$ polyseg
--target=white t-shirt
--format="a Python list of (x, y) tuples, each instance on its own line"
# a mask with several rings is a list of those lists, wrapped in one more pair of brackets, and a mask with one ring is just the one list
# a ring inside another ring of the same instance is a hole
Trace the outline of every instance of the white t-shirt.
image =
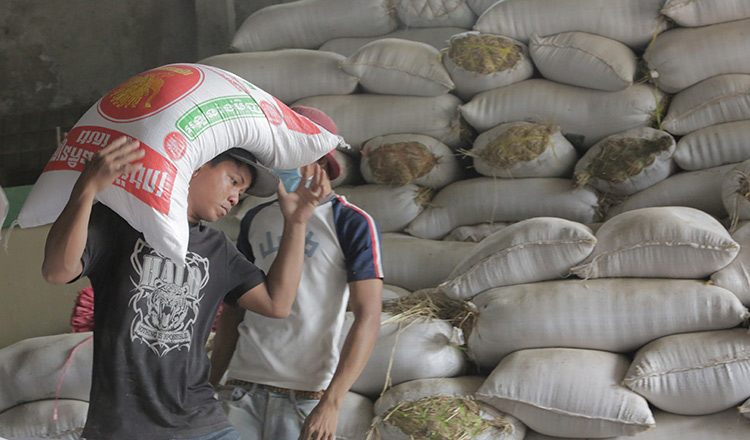
[[(344, 197), (334, 195), (331, 200), (319, 206), (307, 224), (304, 266), (299, 290), (289, 316), (284, 319), (272, 319), (248, 311), (239, 329), (240, 336), (228, 370), (229, 378), (299, 390), (317, 391), (327, 388), (338, 364), (340, 340), (349, 294), (348, 282), (383, 277), (379, 232), (373, 219), (364, 210), (349, 203)], [(283, 227), (283, 219), (277, 200), (254, 208), (244, 216), (237, 245), (240, 250), (261, 269), (267, 273), (277, 254)]]

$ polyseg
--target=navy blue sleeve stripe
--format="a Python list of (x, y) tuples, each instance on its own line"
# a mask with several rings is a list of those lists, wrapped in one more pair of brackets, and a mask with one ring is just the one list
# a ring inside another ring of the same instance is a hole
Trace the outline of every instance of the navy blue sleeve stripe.
[(376, 278), (383, 278), (379, 230), (373, 218), (366, 212), (357, 206), (350, 203), (342, 196), (337, 196), (333, 203), (333, 215), (338, 239), (345, 256), (347, 268), (347, 282)]

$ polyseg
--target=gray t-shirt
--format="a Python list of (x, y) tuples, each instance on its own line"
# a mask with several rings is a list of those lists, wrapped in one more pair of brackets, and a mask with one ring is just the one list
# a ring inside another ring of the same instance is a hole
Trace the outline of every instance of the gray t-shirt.
[(200, 224), (191, 224), (186, 266), (181, 267), (154, 251), (128, 223), (104, 205), (98, 204), (93, 207), (89, 230), (89, 237), (83, 257), (83, 276), (88, 276), (92, 283), (94, 294), (94, 353), (90, 402), (87, 422), (82, 435), (85, 439), (142, 440), (197, 437), (230, 426), (208, 380), (210, 364), (204, 348), (222, 301), (233, 303), (245, 292), (264, 281), (265, 275), (244, 257), (222, 233)]

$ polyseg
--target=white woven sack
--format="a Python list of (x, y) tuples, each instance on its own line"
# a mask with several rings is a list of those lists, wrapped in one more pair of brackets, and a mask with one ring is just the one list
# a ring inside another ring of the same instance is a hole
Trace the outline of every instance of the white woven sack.
[(383, 287), (382, 298), (383, 302), (397, 299), (405, 297), (410, 295), (411, 293), (410, 291), (404, 288), (395, 285), (389, 284), (384, 284)]
[(711, 275), (711, 281), (714, 285), (722, 287), (734, 293), (746, 307), (750, 307), (750, 272), (750, 225), (747, 224), (734, 232), (731, 236), (740, 244), (740, 251), (733, 261), (728, 265)]
[[(475, 171), (484, 176), (507, 178), (545, 177), (570, 177), (578, 158), (578, 154), (575, 148), (562, 134), (559, 127), (552, 125), (518, 121), (501, 124), (480, 134), (475, 140), (469, 154), (472, 158)], [(543, 144), (545, 137), (547, 142), (544, 150), (537, 154), (539, 144)], [(500, 166), (505, 163), (510, 163), (507, 167)]]
[[(465, 32), (451, 37), (446, 48), (442, 51), (442, 61), (447, 71), (455, 84), (455, 94), (463, 100), (468, 101), (476, 95), (481, 92), (515, 83), (529, 78), (534, 74), (534, 68), (526, 44), (514, 40), (500, 35), (484, 34), (477, 32)], [(502, 65), (498, 65), (493, 56), (502, 53), (506, 58), (502, 58)], [(517, 57), (516, 62), (511, 63), (515, 52)], [(507, 57), (511, 57), (511, 62), (505, 64)], [(460, 60), (466, 57), (466, 61)]]
[(140, 170), (123, 176), (97, 194), (97, 199), (109, 207), (145, 236), (145, 240), (155, 251), (179, 264), (183, 262), (187, 251), (189, 228), (187, 217), (187, 202), (189, 183), (195, 170), (219, 154), (233, 147), (240, 147), (253, 153), (258, 161), (271, 168), (291, 169), (313, 162), (340, 144), (342, 140), (292, 110), (271, 95), (233, 74), (214, 67), (196, 64), (173, 64), (149, 70), (129, 79), (105, 95), (82, 116), (53, 155), (25, 201), (18, 218), (20, 226), (26, 228), (52, 223), (64, 208), (71, 191), (87, 160), (110, 142), (124, 135), (138, 140), (145, 153)]
[(620, 385), (630, 363), (626, 356), (602, 351), (564, 348), (542, 348), (516, 351), (507, 356), (500, 362), (477, 392), (476, 397), (500, 410), (517, 417), (531, 429), (543, 434), (565, 437), (586, 437), (597, 438), (621, 435), (635, 435), (654, 427), (653, 416), (644, 398)]
[(719, 2), (703, 0), (666, 0), (660, 12), (681, 26), (690, 27), (699, 26), (703, 26), (747, 18), (750, 18), (750, 3), (744, 0), (724, 0)]
[[(85, 401), (70, 399), (63, 399), (57, 400), (49, 399), (20, 404), (0, 413), (0, 436), (6, 437), (10, 439), (32, 440), (39, 439), (80, 440), (82, 431), (86, 421), (89, 403)], [(53, 417), (56, 411), (57, 417), (56, 421)]]
[[(404, 432), (389, 416), (392, 412), (397, 411), (405, 405), (422, 400), (421, 405), (428, 406), (431, 398), (445, 397), (464, 400), (473, 400), (473, 395), (486, 379), (480, 376), (463, 376), (451, 378), (436, 378), (420, 379), (399, 384), (388, 390), (379, 397), (375, 403), (375, 411), (376, 417), (373, 422), (382, 440), (409, 440), (417, 436), (428, 438), (444, 437), (447, 431), (451, 430), (451, 420), (460, 427), (462, 420), (458, 419), (434, 420), (429, 416), (422, 419), (426, 429), (415, 432)], [(526, 430), (525, 426), (516, 418), (507, 414), (501, 413), (483, 402), (478, 402), (479, 412), (478, 416), (485, 420), (504, 424), (503, 428), (488, 426), (485, 431), (470, 438), (477, 440), (520, 440), (524, 438)], [(413, 424), (418, 420), (411, 419)], [(408, 415), (403, 417), (409, 419)]]
[(442, 189), (432, 200), (429, 206), (410, 223), (406, 230), (410, 234), (420, 238), (440, 239), (458, 226), (500, 222), (514, 222), (533, 217), (557, 217), (581, 223), (592, 223), (596, 215), (597, 195), (588, 189), (575, 189), (571, 179), (553, 178), (503, 179), (481, 177), (458, 181)]
[(376, 94), (411, 96), (436, 96), (448, 93), (456, 86), (440, 60), (439, 50), (425, 43), (394, 38), (384, 38), (368, 43), (341, 62), (340, 69), (358, 78), (364, 92)]
[(671, 413), (689, 415), (704, 415), (736, 407), (750, 396), (750, 337), (746, 328), (670, 335), (654, 341), (639, 349), (623, 381), (624, 385), (643, 396), (654, 406)]
[[(746, 440), (750, 435), (750, 420), (744, 420), (735, 408), (706, 416), (687, 416), (674, 414), (654, 409), (653, 414), (656, 423), (653, 429), (638, 434), (637, 440), (705, 440), (710, 439), (733, 440)], [(582, 440), (577, 439), (547, 436), (529, 430), (524, 440)], [(608, 440), (632, 440), (631, 436), (617, 436)]]
[(517, 121), (531, 121), (558, 124), (564, 135), (577, 147), (588, 148), (606, 136), (622, 132), (632, 128), (648, 126), (662, 98), (662, 94), (652, 87), (644, 84), (637, 84), (618, 92), (607, 92), (566, 85), (543, 79), (530, 79), (503, 87), (480, 93), (469, 102), (459, 107), (461, 113), (468, 123), (481, 133), (503, 123)]
[(471, 28), (475, 23), (477, 16), (469, 6), (466, 0), (394, 0), (395, 9), (400, 22), (407, 28), (412, 27), (430, 28), (446, 26)]
[[(379, 176), (377, 170), (373, 170), (371, 157), (382, 148), (386, 148), (388, 154), (397, 154), (399, 166), (407, 166), (406, 156), (411, 155), (417, 163), (429, 163), (431, 168), (424, 168), (421, 172), (413, 169), (411, 174), (419, 176), (406, 183), (411, 183), (430, 188), (439, 189), (460, 179), (463, 174), (462, 168), (452, 149), (440, 141), (429, 136), (417, 134), (395, 134), (376, 137), (365, 142), (361, 149), (360, 171), (363, 178), (369, 183), (398, 184), (399, 182), (388, 181), (384, 176)], [(382, 157), (376, 162), (378, 167), (383, 167)]]
[(466, 2), (469, 6), (477, 15), (477, 16), (481, 16), (484, 12), (492, 6), (499, 1), (505, 1), (503, 0), (466, 0)]
[(337, 193), (344, 196), (354, 204), (368, 212), (376, 222), (381, 233), (403, 231), (409, 224), (424, 208), (424, 189), (414, 184), (401, 186), (389, 185), (374, 185), (340, 186), (335, 189)]
[(619, 41), (633, 48), (645, 48), (655, 34), (667, 28), (666, 21), (662, 19), (660, 12), (663, 0), (506, 0), (497, 2), (483, 13), (476, 21), (475, 29), (483, 32), (499, 34), (527, 43), (532, 33), (544, 36), (571, 31), (581, 31), (599, 35)]
[(453, 242), (423, 239), (403, 234), (387, 233), (382, 235), (381, 246), (383, 257), (385, 277), (383, 281), (414, 291), (426, 288), (433, 288), (445, 280), (458, 264), (462, 260), (473, 251), (476, 245), (475, 243)]
[(470, 299), (481, 292), (496, 287), (558, 279), (568, 276), (570, 268), (583, 261), (594, 249), (596, 240), (590, 229), (585, 225), (560, 218), (544, 217), (536, 217), (517, 222), (487, 237), (453, 269), (447, 280), (437, 287), (448, 296), (457, 299)]
[(460, 143), (460, 120), (458, 108), (461, 102), (459, 98), (451, 94), (446, 94), (434, 97), (390, 96), (367, 94), (352, 94), (311, 97), (297, 101), (294, 105), (308, 106), (322, 110), (335, 121), (340, 135), (357, 151), (362, 143), (377, 136), (401, 133), (412, 133), (428, 135), (437, 139), (452, 148), (457, 147)]
[[(523, 440), (582, 440), (580, 439), (574, 439), (570, 437), (549, 436), (527, 429), (527, 433)], [(620, 439), (620, 437), (612, 437), (608, 440)], [(592, 440), (590, 439), (582, 439), (585, 440)], [(631, 438), (628, 436), (624, 438)]]
[(584, 32), (565, 32), (547, 37), (541, 37), (535, 33), (531, 35), (529, 46), (530, 55), (536, 67), (546, 79), (575, 86), (607, 91), (620, 91), (632, 85), (637, 67), (637, 58), (632, 49), (616, 40)]
[(624, 212), (642, 208), (662, 206), (685, 206), (697, 209), (719, 218), (727, 217), (727, 212), (722, 201), (721, 191), (724, 175), (735, 165), (726, 165), (697, 171), (677, 173), (664, 180), (629, 197), (623, 202), (607, 210), (606, 218), (609, 219)]
[(339, 68), (339, 64), (345, 60), (344, 56), (329, 52), (305, 49), (280, 49), (280, 50), (246, 53), (229, 53), (212, 56), (199, 61), (199, 63), (220, 68), (233, 73), (251, 82), (287, 104), (306, 97), (322, 95), (346, 95), (354, 92), (359, 82), (357, 77), (349, 74)]
[(485, 378), (481, 376), (459, 376), (461, 377), (441, 378), (428, 378), (411, 381), (396, 385), (385, 392), (375, 401), (374, 410), (376, 416), (382, 416), (387, 412), (403, 402), (412, 402), (424, 398), (439, 396), (453, 396), (459, 398), (473, 397), (474, 394), (484, 382)]
[(698, 170), (723, 165), (741, 162), (750, 159), (750, 140), (750, 119), (713, 125), (693, 131), (680, 138), (676, 145), (674, 160), (679, 167), (685, 170)]
[(240, 52), (263, 51), (284, 48), (299, 48), (316, 49), (329, 40), (339, 37), (371, 37), (385, 34), (394, 31), (398, 25), (398, 21), (392, 9), (392, 2), (388, 0), (304, 0), (266, 6), (247, 17), (236, 32), (231, 43), (231, 50)]
[(483, 240), (490, 235), (510, 225), (512, 223), (502, 222), (495, 223), (483, 223), (475, 225), (464, 226), (460, 226), (454, 229), (442, 239), (445, 241), (453, 241), (477, 243)]
[(328, 41), (318, 49), (322, 51), (331, 51), (343, 55), (347, 57), (351, 55), (364, 45), (376, 40), (384, 38), (398, 38), (411, 41), (422, 42), (440, 50), (447, 46), (449, 38), (453, 35), (467, 31), (468, 29), (456, 27), (437, 27), (435, 28), (418, 28), (400, 29), (382, 36), (365, 38), (349, 37), (336, 38)]
[(527, 348), (561, 347), (603, 350), (625, 354), (636, 350), (652, 340), (671, 334), (731, 328), (737, 326), (750, 316), (747, 310), (733, 293), (720, 287), (708, 285), (702, 281), (628, 278), (593, 280), (562, 280), (495, 288), (481, 293), (470, 301), (480, 312), (468, 339), (469, 356), (484, 368), (492, 368), (504, 357), (514, 351)]
[(734, 166), (724, 175), (722, 184), (721, 195), (723, 204), (729, 214), (731, 221), (730, 229), (734, 229), (739, 220), (746, 220), (750, 219), (750, 193), (749, 189), (750, 181), (750, 159)]
[[(589, 149), (575, 165), (575, 176), (581, 178), (589, 185), (603, 193), (622, 195), (632, 195), (668, 178), (676, 169), (673, 157), (676, 146), (675, 139), (667, 132), (647, 127), (641, 127), (606, 137)], [(631, 151), (637, 146), (629, 144), (632, 142), (643, 148), (636, 157)], [(617, 168), (618, 172), (616, 176), (601, 175), (603, 167), (606, 173), (613, 173), (613, 166)], [(624, 170), (629, 174), (626, 179), (623, 174)], [(639, 171), (636, 166), (642, 167)]]
[(656, 422), (655, 429), (642, 434), (638, 440), (671, 440), (675, 439), (688, 440), (703, 440), (710, 439), (733, 440), (744, 440), (750, 437), (750, 420), (744, 419), (734, 407), (714, 414), (697, 416), (687, 416), (661, 411), (657, 409), (653, 411)]
[(666, 93), (676, 93), (709, 78), (724, 74), (750, 73), (750, 61), (747, 56), (748, 39), (747, 30), (750, 26), (750, 18), (718, 24), (693, 28), (676, 28), (660, 34), (644, 53), (643, 57), (654, 83)]
[(692, 86), (676, 94), (673, 98), (662, 124), (663, 129), (675, 135), (684, 135), (708, 126), (730, 122), (750, 119), (750, 74), (727, 74), (710, 78)]
[[(385, 323), (391, 316), (384, 313), (381, 319), (381, 327), (372, 352), (362, 372), (351, 388), (352, 392), (372, 397), (378, 395), (385, 389), (386, 381), (391, 386), (418, 379), (444, 377), (453, 377), (461, 375), (467, 366), (467, 361), (460, 347), (464, 342), (461, 330), (455, 328), (448, 322), (436, 320), (431, 321), (415, 320)], [(353, 315), (348, 311), (340, 341), (342, 347), (353, 322)]]
[(336, 434), (335, 438), (338, 440), (366, 440), (374, 414), (374, 405), (372, 401), (366, 397), (353, 392), (348, 392), (344, 397), (338, 412), (338, 424), (336, 428)]
[[(0, 412), (22, 403), (56, 398), (88, 401), (91, 384), (91, 368), (93, 352), (92, 343), (86, 340), (92, 336), (92, 332), (83, 332), (31, 338), (17, 342), (0, 350)], [(63, 372), (65, 376), (57, 392)], [(65, 363), (70, 360), (68, 367), (63, 371)]]
[(715, 218), (704, 212), (693, 208), (674, 206), (645, 208), (622, 213), (606, 221), (596, 233), (597, 245), (586, 261), (570, 269), (572, 273), (586, 279), (595, 278), (630, 277), (704, 279), (727, 265), (738, 255), (739, 245)]

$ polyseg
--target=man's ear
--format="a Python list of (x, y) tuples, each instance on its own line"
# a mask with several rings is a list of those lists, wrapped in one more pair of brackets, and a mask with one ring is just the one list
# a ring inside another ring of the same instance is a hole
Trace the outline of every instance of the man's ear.
[(195, 178), (202, 170), (205, 165), (206, 164), (202, 165), (198, 168), (192, 173), (192, 178)]
[(324, 156), (322, 157), (316, 161), (327, 175), (330, 175), (330, 171), (328, 163), (328, 159)]

